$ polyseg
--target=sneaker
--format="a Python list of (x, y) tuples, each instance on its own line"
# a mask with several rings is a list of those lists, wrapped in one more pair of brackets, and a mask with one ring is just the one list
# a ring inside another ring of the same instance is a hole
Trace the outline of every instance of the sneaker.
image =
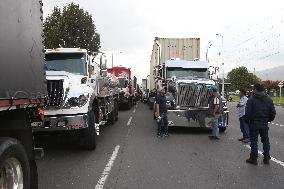
[(270, 160), (271, 159), (264, 158), (263, 161), (263, 163), (268, 165)]
[(265, 164), (269, 164), (269, 162), (271, 158), (270, 156), (268, 157), (264, 157), (263, 162)]
[(165, 132), (164, 135), (164, 137), (168, 137), (169, 136), (168, 132)]
[(244, 138), (239, 138), (238, 141), (242, 141), (246, 139)]
[(210, 135), (212, 136), (207, 136), (212, 140), (220, 140), (220, 138), (216, 136)]
[(159, 138), (162, 136), (161, 132), (158, 132), (157, 134), (157, 138), (158, 136)]
[(257, 165), (258, 163), (256, 158), (250, 158), (246, 160), (246, 163), (253, 164), (253, 165)]
[(250, 139), (249, 138), (245, 138), (245, 139), (241, 141), (244, 143), (249, 143), (250, 141)]
[(215, 137), (216, 136), (211, 135), (207, 137), (209, 137), (212, 141)]

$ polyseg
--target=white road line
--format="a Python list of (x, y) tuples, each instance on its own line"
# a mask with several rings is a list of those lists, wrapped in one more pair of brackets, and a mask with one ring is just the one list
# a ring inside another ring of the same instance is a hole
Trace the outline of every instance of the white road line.
[(133, 111), (134, 114), (136, 111), (136, 107)]
[(114, 150), (112, 155), (107, 164), (100, 178), (100, 179), (95, 187), (95, 189), (103, 189), (105, 183), (110, 173), (111, 169), (118, 154), (120, 147), (121, 146), (117, 145)]
[[(277, 158), (271, 157), (271, 160), (280, 165), (283, 167), (284, 167), (284, 162), (280, 162), (282, 161), (275, 159)], [(260, 151), (258, 151), (258, 155), (259, 154), (263, 156), (262, 152)], [(243, 145), (246, 147), (250, 149), (251, 149), (249, 145)]]
[(132, 120), (132, 116), (131, 116), (128, 121), (127, 124), (127, 126), (129, 126)]
[(274, 124), (278, 126), (280, 124)]

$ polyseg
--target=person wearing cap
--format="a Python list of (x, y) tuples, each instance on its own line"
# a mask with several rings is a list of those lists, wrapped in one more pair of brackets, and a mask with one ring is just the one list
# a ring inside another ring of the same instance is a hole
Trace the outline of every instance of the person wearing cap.
[(215, 140), (219, 140), (219, 133), (218, 120), (220, 116), (221, 112), (222, 100), (220, 95), (217, 90), (217, 87), (214, 85), (213, 85), (209, 87), (210, 92), (211, 90), (211, 95), (212, 95), (209, 100), (209, 113), (211, 117), (211, 121), (210, 122), (212, 129), (212, 135), (209, 136), (210, 139)]
[(157, 120), (158, 129), (157, 136), (158, 137), (160, 137), (164, 135), (166, 138), (168, 135), (168, 125), (167, 108), (166, 103), (165, 90), (164, 88), (160, 88), (158, 91), (158, 95), (156, 96), (155, 103), (155, 116)]
[(263, 146), (263, 157), (264, 155), (263, 164), (269, 164), (269, 160), (271, 159), (270, 154), (270, 146), (268, 132), (269, 130), (268, 123), (274, 120), (276, 113), (275, 108), (273, 102), (270, 97), (264, 94), (264, 86), (261, 84), (255, 84), (253, 88), (253, 97), (248, 100), (245, 111), (245, 119), (249, 126), (250, 139), (251, 143), (250, 145), (251, 149), (250, 157), (246, 161), (246, 162), (254, 165), (258, 164), (257, 160), (258, 156), (258, 135), (260, 135)]
[(244, 143), (248, 143), (250, 141), (249, 138), (249, 128), (247, 124), (245, 122), (245, 111), (246, 105), (248, 98), (246, 96), (246, 90), (242, 89), (240, 89), (240, 94), (239, 92), (240, 98), (240, 100), (237, 106), (239, 113), (240, 130), (241, 130), (243, 137), (237, 140), (244, 142)]

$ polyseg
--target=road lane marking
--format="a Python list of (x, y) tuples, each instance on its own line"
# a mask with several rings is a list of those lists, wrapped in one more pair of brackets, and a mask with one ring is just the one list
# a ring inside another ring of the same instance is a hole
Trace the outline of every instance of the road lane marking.
[(136, 111), (136, 107), (133, 111), (134, 114)]
[(132, 120), (132, 116), (131, 116), (128, 121), (127, 124), (127, 126), (129, 126)]
[(100, 179), (95, 187), (95, 189), (103, 189), (105, 183), (110, 173), (111, 169), (113, 166), (115, 160), (118, 154), (120, 147), (120, 145), (117, 145), (114, 150), (112, 155), (107, 164), (100, 178)]
[[(280, 162), (282, 161), (275, 159), (277, 158), (271, 157), (271, 160), (280, 165), (283, 167), (284, 167), (284, 162)], [(258, 155), (259, 153), (262, 157), (263, 156), (262, 152), (258, 150)], [(252, 148), (248, 145), (243, 145), (246, 147), (250, 149)]]
[(283, 127), (284, 125), (276, 123), (270, 122), (269, 121), (270, 124), (278, 126)]

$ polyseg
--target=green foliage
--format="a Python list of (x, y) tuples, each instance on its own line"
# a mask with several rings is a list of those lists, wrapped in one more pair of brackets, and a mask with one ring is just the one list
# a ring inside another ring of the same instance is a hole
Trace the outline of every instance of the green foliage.
[(57, 7), (55, 7), (51, 15), (48, 16), (45, 21), (43, 27), (45, 38), (44, 42), (45, 48), (51, 48), (64, 47), (68, 48), (77, 47), (83, 48), (93, 52), (99, 51), (100, 47), (100, 34), (96, 32), (96, 28), (93, 20), (91, 15), (86, 11), (80, 8), (79, 5), (74, 5), (76, 4), (72, 3), (64, 7), (62, 11)]
[(249, 73), (249, 72), (246, 67), (242, 66), (243, 67), (239, 67), (232, 70), (228, 73), (227, 80), (229, 82), (233, 85), (231, 86), (233, 90), (246, 89), (250, 89), (251, 85), (261, 82), (261, 81), (257, 76), (252, 73)]

